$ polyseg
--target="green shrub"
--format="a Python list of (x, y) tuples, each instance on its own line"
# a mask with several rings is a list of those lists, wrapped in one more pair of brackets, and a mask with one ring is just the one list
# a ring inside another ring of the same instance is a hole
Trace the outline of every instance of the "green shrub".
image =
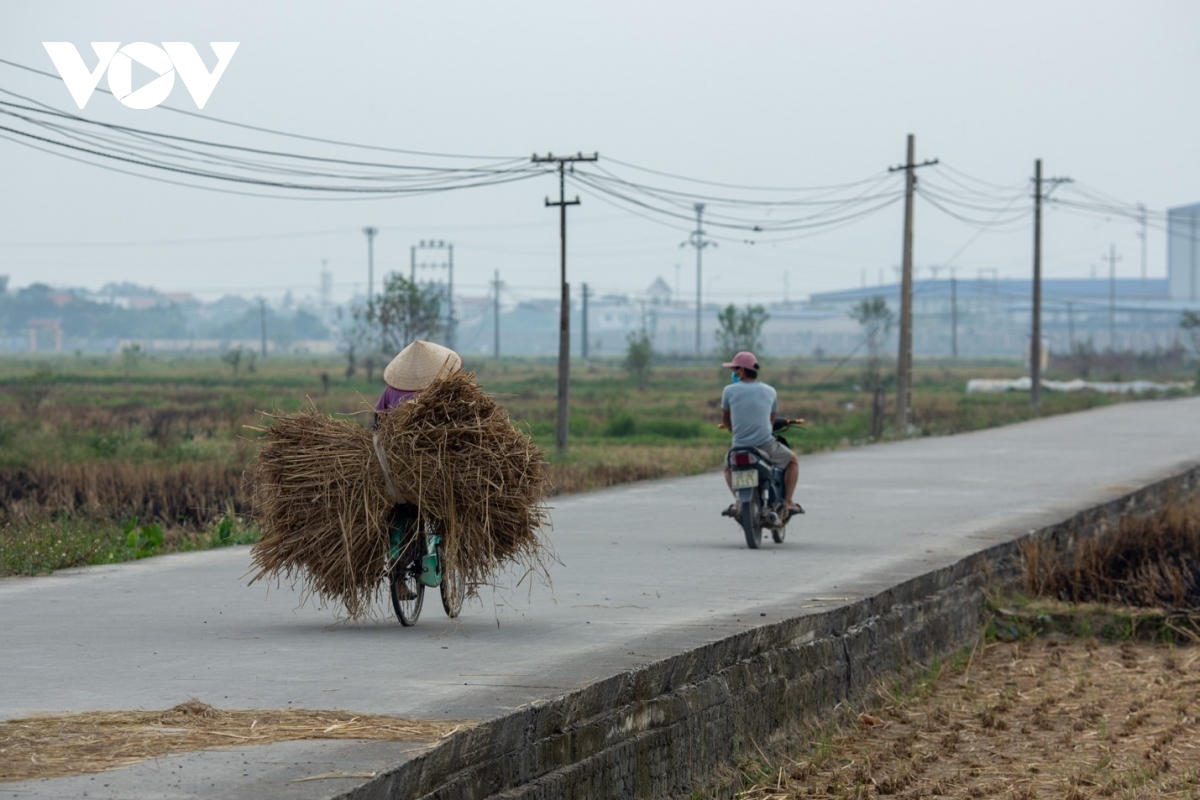
[(635, 435), (638, 427), (637, 420), (628, 412), (618, 412), (610, 417), (605, 428), (605, 435), (609, 437), (627, 437)]
[(637, 433), (652, 434), (673, 439), (688, 439), (697, 438), (702, 435), (701, 421), (692, 419), (680, 419), (658, 418), (645, 420), (637, 425)]

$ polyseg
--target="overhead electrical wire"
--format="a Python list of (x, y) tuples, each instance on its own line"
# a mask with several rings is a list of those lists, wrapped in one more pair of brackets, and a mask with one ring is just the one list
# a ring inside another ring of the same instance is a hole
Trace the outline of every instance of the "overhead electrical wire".
[[(295, 199), (359, 199), (421, 195), (512, 183), (551, 173), (554, 168), (519, 157), (465, 155), (377, 146), (299, 134), (232, 121), (167, 106), (158, 108), (218, 124), (321, 144), (433, 158), (490, 161), (477, 166), (398, 163), (321, 155), (185, 136), (101, 121), (58, 109), (31, 97), (0, 87), (0, 92), (24, 102), (0, 100), (0, 138), (77, 162), (158, 182), (248, 196)], [(566, 175), (583, 192), (636, 215), (687, 233), (695, 221), (694, 207), (705, 204), (704, 227), (714, 229), (713, 238), (751, 243), (802, 238), (856, 223), (889, 207), (903, 197), (903, 189), (884, 190), (891, 174), (879, 174), (847, 183), (805, 187), (763, 186), (696, 178), (606, 157), (604, 163), (575, 168)], [(1027, 211), (1009, 212), (1013, 203), (1026, 195), (1027, 181), (1005, 185), (977, 178), (942, 162), (934, 170), (943, 183), (922, 180), (915, 191), (925, 202), (954, 219), (982, 230), (1014, 230), (1027, 224)], [(1080, 199), (1052, 198), (1050, 203), (1085, 213), (1120, 216), (1148, 224), (1165, 217), (1086, 186), (1067, 185)], [(618, 174), (608, 164), (688, 184), (732, 190), (730, 194), (652, 184)], [(0, 58), (1, 64), (59, 81), (56, 74)], [(761, 197), (763, 192), (786, 193), (792, 197)], [(802, 209), (812, 213), (781, 215), (776, 212)], [(976, 217), (977, 212), (993, 215), (988, 220)]]
[[(375, 151), (440, 158), (492, 160), (507, 158), (503, 156), (489, 156), (474, 154), (455, 154), (388, 147), (313, 136), (278, 130), (225, 119), (207, 114), (203, 114), (160, 104), (157, 108), (209, 122), (306, 141)], [(0, 63), (38, 75), (60, 81), (59, 75), (5, 59), (0, 57)], [(98, 87), (96, 91), (111, 95), (111, 91)]]

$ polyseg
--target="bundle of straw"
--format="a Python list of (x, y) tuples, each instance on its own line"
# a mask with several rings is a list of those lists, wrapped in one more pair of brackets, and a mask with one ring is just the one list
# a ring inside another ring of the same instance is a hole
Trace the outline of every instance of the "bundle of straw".
[(389, 545), (388, 528), (392, 504), (387, 497), (381, 467), (373, 452), (370, 432), (353, 421), (332, 418), (315, 411), (276, 415), (262, 433), (257, 458), (251, 469), (253, 513), (260, 526), (260, 538), (251, 551), (253, 563), (259, 572), (252, 581), (268, 576), (289, 579), (307, 578), (308, 588), (322, 600), (339, 600), (353, 618), (365, 613), (386, 571)]
[(505, 410), (476, 386), (471, 373), (458, 372), (437, 381), (414, 398), (380, 417), (377, 434), (398, 492), (418, 507), (422, 523), (431, 521), (444, 538), (448, 565), (463, 572), (469, 587), (487, 583), (498, 566), (514, 563), (542, 572), (542, 545), (536, 533), (548, 520), (543, 502), (550, 489), (542, 450), (512, 424)]
[(506, 564), (517, 564), (544, 575), (543, 546), (537, 531), (548, 520), (543, 502), (549, 491), (542, 450), (512, 424), (505, 411), (474, 384), (472, 374), (460, 372), (437, 380), (415, 398), (381, 416), (374, 433), (351, 421), (334, 419), (314, 411), (273, 415), (271, 424), (263, 428), (257, 458), (250, 471), (254, 513), (260, 525), (260, 539), (251, 552), (257, 572), (251, 582), (268, 576), (307, 581), (307, 589), (324, 601), (339, 601), (353, 618), (367, 613), (390, 568), (389, 537), (396, 497), (417, 505), (420, 525), (432, 525), (444, 537), (447, 566), (464, 572), (470, 593)]

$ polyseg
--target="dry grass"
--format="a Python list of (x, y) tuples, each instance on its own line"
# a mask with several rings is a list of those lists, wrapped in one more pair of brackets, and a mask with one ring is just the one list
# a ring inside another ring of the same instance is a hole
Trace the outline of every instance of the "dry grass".
[(1022, 544), (1022, 558), (1027, 591), (1032, 594), (1073, 602), (1101, 602), (1132, 606), (1200, 609), (1200, 492), (1172, 503), (1159, 512), (1146, 517), (1125, 517), (1114, 531), (1081, 540), (1072, 548), (1062, 553), (1047, 543), (1031, 539)]
[(536, 534), (547, 519), (543, 502), (549, 490), (542, 452), (510, 422), (506, 412), (475, 385), (471, 373), (459, 373), (435, 382), (418, 396), (384, 415), (374, 433), (354, 423), (313, 412), (279, 415), (262, 433), (257, 459), (250, 473), (254, 488), (254, 510), (262, 536), (251, 552), (258, 578), (303, 579), (318, 598), (341, 603), (352, 618), (367, 614), (391, 566), (390, 535), (395, 507), (400, 500), (417, 505), (421, 524), (435, 524), (445, 540), (447, 567), (464, 573), (469, 592), (487, 581), (503, 564), (516, 563), (545, 575), (542, 542)]
[(464, 726), (462, 722), (420, 720), (348, 712), (295, 709), (279, 710), (219, 710), (193, 699), (165, 711), (98, 711), (57, 715), (41, 715), (0, 722), (0, 781), (20, 781), (99, 772), (173, 754), (213, 748), (313, 739), (395, 740), (433, 742)]
[(739, 795), (746, 800), (782, 800), (786, 798), (861, 798), (881, 796), (1015, 799), (1020, 798), (1193, 798), (1200, 789), (1200, 745), (1195, 736), (1200, 719), (1200, 651), (1130, 643), (1104, 645), (1092, 640), (1043, 639), (990, 645), (976, 650), (965, 670), (943, 672), (921, 696), (901, 699), (881, 692), (881, 707), (865, 709), (805, 758), (757, 765), (756, 784)]
[(245, 513), (248, 505), (240, 468), (225, 463), (209, 461), (169, 463), (86, 462), (38, 464), (18, 469), (0, 469), (0, 493), (6, 498), (0, 508), (0, 519), (20, 520), (39, 519), (56, 513), (118, 522), (133, 517), (143, 520), (159, 520), (170, 524), (202, 526), (229, 512)]
[(606, 445), (572, 444), (569, 459), (552, 461), (546, 468), (555, 494), (566, 494), (604, 488), (634, 481), (695, 474), (719, 468), (728, 448), (725, 443), (703, 443), (694, 445), (659, 445), (631, 444), (619, 446)]

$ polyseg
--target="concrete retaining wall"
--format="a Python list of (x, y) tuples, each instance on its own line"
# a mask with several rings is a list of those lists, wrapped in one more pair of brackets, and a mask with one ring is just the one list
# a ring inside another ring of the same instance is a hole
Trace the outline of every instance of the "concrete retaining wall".
[(537, 800), (626, 800), (630, 798), (687, 798), (756, 745), (764, 748), (842, 702), (862, 702), (879, 679), (956, 651), (977, 635), (984, 612), (984, 589), (1020, 589), (1022, 577), (1019, 560), (1021, 542), (1033, 539), (1067, 552), (1080, 537), (1102, 535), (1125, 514), (1151, 512), (1200, 484), (1199, 467), (901, 584), (869, 598), (833, 610), (768, 624), (609, 678), (546, 703), (458, 733), (433, 750), (343, 796), (355, 800), (406, 798)]

